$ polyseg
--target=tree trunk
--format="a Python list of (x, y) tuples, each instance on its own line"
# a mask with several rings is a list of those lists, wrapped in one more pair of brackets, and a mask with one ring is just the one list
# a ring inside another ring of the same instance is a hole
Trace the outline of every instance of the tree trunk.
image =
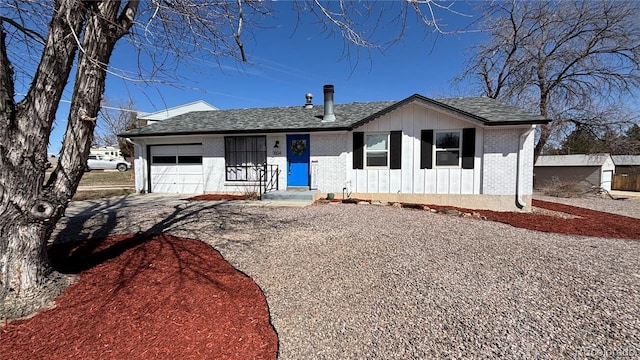
[(540, 125), (540, 136), (538, 141), (534, 149), (534, 165), (540, 155), (550, 136), (553, 128), (549, 125)]
[(13, 100), (15, 96), (11, 66), (7, 55), (4, 28), (0, 24), (0, 85), (2, 89), (0, 96), (1, 109), (0, 114), (0, 228), (0, 297), (12, 297), (24, 300), (38, 298), (50, 272), (50, 267), (46, 252), (46, 242), (63, 212), (66, 204), (57, 202), (42, 189), (46, 168), (48, 139), (62, 93), (67, 82), (77, 48), (72, 32), (80, 33), (83, 23), (82, 4), (71, 1), (59, 2), (50, 24), (50, 32), (46, 40), (41, 59), (30, 87), (23, 100), (16, 105)]
[[(549, 90), (542, 71), (544, 65), (542, 62), (538, 67), (537, 72), (539, 93), (539, 107), (540, 115), (548, 119), (549, 112), (548, 109), (548, 104)], [(549, 124), (545, 124), (541, 125), (540, 136), (537, 143), (534, 148), (534, 165), (537, 160), (556, 126), (554, 120)]]
[[(13, 106), (13, 83), (3, 35), (0, 44), (0, 84), (3, 90), (0, 94), (0, 124), (3, 128), (0, 134), (0, 164), (2, 168), (0, 175), (0, 298), (14, 297), (18, 303), (29, 303), (22, 312), (34, 311), (43, 305), (42, 298), (51, 269), (46, 250), (49, 238), (75, 192), (83, 174), (90, 147), (101, 97), (104, 91), (107, 65), (116, 42), (127, 33), (134, 19), (139, 1), (129, 1), (119, 16), (120, 1), (87, 2), (75, 0), (63, 0), (57, 2), (42, 58), (29, 91), (19, 104)], [(58, 163), (47, 182), (43, 187), (49, 135), (61, 96), (68, 80), (78, 46), (76, 38), (82, 33), (82, 53), (78, 60), (75, 82), (67, 128)]]
[[(4, 213), (1, 227), (3, 232), (2, 237), (3, 246), (6, 250), (2, 254), (3, 291), (8, 292), (2, 295), (25, 300), (20, 302), (27, 302), (29, 298), (40, 304), (40, 287), (44, 285), (51, 270), (45, 247), (41, 244), (40, 239), (44, 238), (47, 231), (44, 224), (34, 224), (32, 217), (24, 214), (20, 209), (13, 209)], [(21, 311), (18, 316), (26, 315), (33, 310), (33, 305), (26, 305), (29, 309)]]

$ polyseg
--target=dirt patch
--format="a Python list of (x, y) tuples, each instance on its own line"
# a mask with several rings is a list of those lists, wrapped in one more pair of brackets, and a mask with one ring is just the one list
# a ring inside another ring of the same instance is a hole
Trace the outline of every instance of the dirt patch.
[(93, 170), (95, 171), (85, 172), (82, 177), (79, 186), (96, 186), (119, 185), (133, 185), (134, 181), (132, 171), (125, 171), (123, 172), (115, 171)]
[(253, 280), (235, 269), (215, 250), (202, 242), (163, 235), (126, 235), (56, 247), (50, 253), (58, 271), (80, 274), (80, 280), (69, 287), (56, 301), (58, 307), (43, 312), (30, 319), (12, 322), (0, 329), (0, 354), (6, 359), (66, 359), (71, 358), (94, 359), (276, 359), (278, 340), (270, 321), (265, 297)]
[(122, 188), (120, 189), (109, 189), (87, 190), (79, 190), (75, 193), (73, 197), (73, 201), (82, 201), (87, 200), (100, 199), (117, 196), (124, 196), (136, 193), (136, 190), (132, 188)]
[(578, 216), (573, 215), (558, 211), (542, 208), (537, 207), (533, 207), (532, 210), (532, 214), (548, 215), (556, 217), (568, 219), (577, 218)]

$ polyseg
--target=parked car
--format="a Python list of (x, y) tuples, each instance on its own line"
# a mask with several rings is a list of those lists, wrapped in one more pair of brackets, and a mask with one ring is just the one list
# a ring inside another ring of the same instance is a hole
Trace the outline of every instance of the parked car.
[(131, 168), (131, 163), (121, 159), (108, 158), (102, 155), (89, 155), (87, 163), (86, 171), (97, 170), (99, 169), (108, 170), (114, 169), (122, 172), (127, 170)]

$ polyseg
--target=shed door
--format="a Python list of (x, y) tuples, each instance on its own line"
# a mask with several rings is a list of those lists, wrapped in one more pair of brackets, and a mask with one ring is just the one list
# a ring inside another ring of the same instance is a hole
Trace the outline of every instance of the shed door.
[(611, 191), (611, 189), (613, 178), (613, 171), (611, 170), (607, 170), (603, 171), (603, 176), (602, 180), (601, 185), (602, 188), (608, 191)]
[(197, 194), (203, 193), (202, 144), (195, 144), (193, 145), (173, 145), (151, 146), (150, 151), (151, 161), (150, 172), (151, 192), (158, 193), (174, 193)]

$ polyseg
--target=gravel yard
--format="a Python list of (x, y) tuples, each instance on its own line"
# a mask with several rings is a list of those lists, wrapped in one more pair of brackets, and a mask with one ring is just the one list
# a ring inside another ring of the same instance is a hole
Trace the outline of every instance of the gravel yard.
[[(151, 229), (179, 236), (200, 239), (214, 246), (234, 266), (253, 278), (266, 294), (273, 323), (279, 337), (279, 359), (450, 358), (473, 358), (502, 356), (510, 358), (576, 358), (621, 355), (640, 356), (640, 241), (597, 238), (530, 231), (495, 222), (436, 214), (425, 211), (368, 205), (327, 204), (297, 208), (269, 208), (244, 205), (240, 202), (218, 203), (173, 201), (149, 202), (146, 207), (113, 211), (96, 211), (92, 217), (78, 216), (67, 219), (69, 226), (58, 234), (57, 241)], [(621, 201), (591, 199), (592, 209), (605, 210), (605, 206), (620, 207)], [(637, 217), (637, 200), (628, 209)]]

